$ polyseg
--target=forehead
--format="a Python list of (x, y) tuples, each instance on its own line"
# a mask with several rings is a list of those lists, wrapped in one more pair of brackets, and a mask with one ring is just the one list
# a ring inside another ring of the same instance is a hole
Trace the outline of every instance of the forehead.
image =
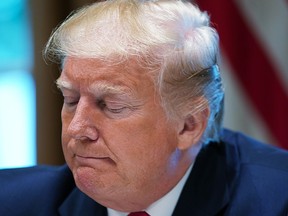
[[(92, 88), (97, 85), (97, 88), (105, 89), (107, 91), (108, 87), (111, 92), (116, 86), (118, 91), (121, 87), (127, 87), (142, 88), (147, 85), (154, 86), (152, 72), (142, 66), (144, 65), (139, 64), (134, 60), (124, 61), (119, 63), (107, 62), (95, 59), (67, 58), (64, 63), (62, 72), (60, 77), (57, 81), (57, 83), (60, 87), (71, 88)], [(110, 85), (110, 87), (106, 86)]]

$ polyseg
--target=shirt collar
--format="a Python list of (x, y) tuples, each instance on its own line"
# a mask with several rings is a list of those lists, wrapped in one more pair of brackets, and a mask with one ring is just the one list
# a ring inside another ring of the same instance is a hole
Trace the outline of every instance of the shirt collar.
[[(173, 212), (178, 200), (182, 190), (192, 169), (193, 165), (193, 163), (186, 172), (184, 176), (182, 178), (173, 189), (164, 196), (155, 202), (151, 204), (148, 208), (143, 211), (146, 211), (149, 215), (154, 216), (164, 215), (167, 216), (172, 215)], [(128, 213), (116, 211), (112, 209), (108, 208), (108, 216), (126, 216), (129, 214)]]

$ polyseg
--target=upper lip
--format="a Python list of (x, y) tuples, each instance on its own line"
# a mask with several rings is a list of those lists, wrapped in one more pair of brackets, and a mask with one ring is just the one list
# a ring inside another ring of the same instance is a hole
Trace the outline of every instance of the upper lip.
[(87, 159), (105, 159), (110, 157), (104, 156), (97, 156), (83, 155), (76, 154), (73, 156), (82, 158)]

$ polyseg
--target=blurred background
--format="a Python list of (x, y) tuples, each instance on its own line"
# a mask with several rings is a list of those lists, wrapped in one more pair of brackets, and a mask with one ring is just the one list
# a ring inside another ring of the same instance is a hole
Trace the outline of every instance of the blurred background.
[[(42, 57), (42, 51), (53, 29), (73, 10), (88, 3), (95, 2), (91, 0), (6, 0), (0, 2), (0, 168), (29, 166), (37, 164), (48, 164), (55, 165), (64, 163), (61, 146), (61, 124), (60, 115), (62, 99), (54, 84), (55, 80), (59, 75), (59, 70), (57, 66), (49, 63), (45, 63)], [(221, 57), (219, 63), (223, 76), (226, 93), (224, 126), (236, 130), (241, 131), (266, 143), (288, 149), (288, 7), (288, 0), (197, 0), (200, 9), (207, 11), (210, 16), (214, 26), (220, 34), (221, 46)]]

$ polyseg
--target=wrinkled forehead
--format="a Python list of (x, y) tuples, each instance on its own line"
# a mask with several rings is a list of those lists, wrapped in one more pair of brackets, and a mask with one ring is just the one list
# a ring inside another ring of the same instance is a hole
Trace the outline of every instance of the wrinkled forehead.
[[(81, 86), (91, 86), (92, 83), (104, 83), (105, 85), (100, 86), (99, 84), (97, 88), (105, 89), (108, 82), (113, 86), (133, 86), (139, 88), (146, 82), (148, 82), (154, 86), (154, 76), (151, 76), (152, 70), (148, 67), (143, 67), (143, 65), (132, 59), (125, 61), (120, 62), (106, 61), (101, 60), (97, 59), (87, 59), (81, 58), (69, 57), (64, 60), (63, 69), (59, 78), (56, 82), (58, 86), (62, 86), (66, 88), (71, 88), (71, 83), (73, 83), (74, 87)], [(117, 91), (122, 90), (117, 87)], [(110, 86), (110, 91), (112, 91), (114, 87), (112, 89)]]
[(123, 59), (115, 58), (104, 59), (102, 58), (92, 58), (70, 57), (66, 57), (63, 61), (62, 66), (62, 70), (61, 74), (67, 74), (72, 73), (79, 78), (92, 76), (96, 74), (104, 76), (124, 76), (128, 78), (130, 76), (144, 76), (148, 75), (152, 78), (159, 74), (160, 67), (151, 61), (132, 57)]

